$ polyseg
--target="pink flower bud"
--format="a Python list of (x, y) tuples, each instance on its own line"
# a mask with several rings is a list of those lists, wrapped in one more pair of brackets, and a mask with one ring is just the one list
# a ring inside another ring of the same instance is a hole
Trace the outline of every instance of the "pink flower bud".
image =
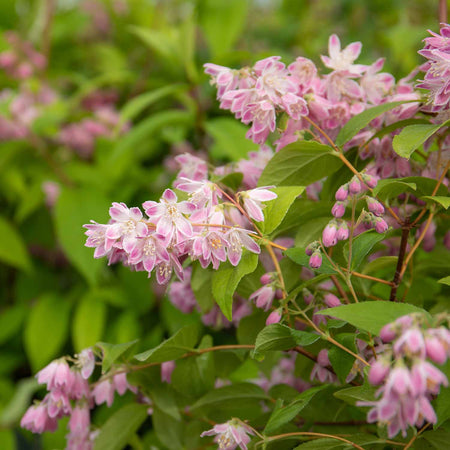
[(369, 211), (370, 211), (377, 216), (378, 216), (382, 215), (385, 211), (383, 205), (379, 202), (373, 198), (369, 197), (366, 197), (366, 201), (368, 206)]
[(437, 337), (431, 336), (433, 337), (426, 337), (425, 341), (426, 355), (434, 362), (438, 364), (444, 364), (447, 358), (446, 350), (440, 341)]
[(303, 294), (303, 298), (306, 304), (310, 304), (314, 300), (314, 296), (312, 294), (309, 290), (305, 288), (302, 293)]
[(348, 190), (348, 184), (343, 184), (345, 185), (340, 186), (338, 190), (336, 191), (335, 198), (338, 201), (344, 201), (347, 199), (349, 191)]
[(331, 211), (333, 216), (337, 218), (341, 218), (345, 213), (345, 203), (337, 201), (333, 206)]
[(266, 320), (266, 325), (274, 324), (275, 323), (279, 323), (281, 319), (281, 313), (279, 309), (276, 310), (270, 313)]
[(261, 284), (265, 285), (270, 283), (272, 280), (272, 274), (273, 273), (269, 272), (261, 276), (260, 280)]
[(310, 258), (309, 263), (310, 267), (315, 269), (319, 268), (322, 264), (322, 257), (320, 251), (315, 251)]
[(305, 250), (305, 253), (309, 256), (310, 256), (317, 250), (318, 246), (317, 241), (316, 241), (309, 244), (308, 245)]
[(375, 228), (376, 232), (380, 233), (380, 234), (385, 232), (388, 230), (388, 226), (384, 219), (378, 217), (375, 226)]
[(336, 236), (338, 240), (339, 241), (348, 239), (349, 235), (349, 229), (347, 223), (344, 221), (342, 221), (339, 225)]
[(395, 339), (397, 335), (397, 334), (393, 328), (392, 324), (386, 324), (380, 331), (379, 335), (383, 342), (388, 343)]
[(372, 176), (367, 174), (363, 174), (362, 177), (365, 183), (368, 187), (372, 189), (376, 187), (377, 183), (377, 179), (376, 178)]
[(325, 304), (330, 308), (336, 307), (341, 305), (341, 302), (338, 297), (337, 297), (333, 294), (329, 293), (324, 296), (324, 298)]
[(323, 231), (322, 236), (323, 246), (328, 247), (333, 246), (337, 244), (337, 229), (336, 225), (332, 222), (330, 222), (325, 228)]
[(354, 177), (353, 177), (349, 184), (349, 190), (350, 194), (356, 195), (356, 194), (360, 193), (362, 189), (361, 184), (358, 178)]
[(170, 384), (171, 381), (171, 377), (172, 373), (175, 368), (175, 361), (166, 361), (161, 364), (161, 382), (165, 382)]
[(317, 363), (323, 367), (329, 366), (331, 365), (328, 356), (328, 351), (327, 349), (323, 349), (318, 353), (317, 358)]

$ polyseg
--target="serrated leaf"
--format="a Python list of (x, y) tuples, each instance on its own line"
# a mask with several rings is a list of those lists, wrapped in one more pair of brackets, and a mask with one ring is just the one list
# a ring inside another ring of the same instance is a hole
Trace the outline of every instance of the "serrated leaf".
[(120, 450), (124, 448), (129, 440), (145, 420), (148, 415), (148, 405), (141, 405), (133, 403), (124, 406), (113, 414), (100, 429), (100, 434), (95, 438), (94, 450)]
[(393, 138), (393, 150), (400, 156), (409, 159), (412, 153), (422, 145), (423, 143), (440, 129), (450, 124), (450, 120), (449, 120), (441, 124), (436, 125), (432, 124), (419, 124), (407, 126), (397, 135)]
[(31, 261), (25, 245), (20, 235), (14, 227), (4, 218), (0, 216), (0, 261), (17, 268), (29, 271), (31, 268)]
[(106, 373), (117, 360), (119, 358), (128, 350), (139, 341), (137, 340), (128, 342), (115, 345), (110, 343), (102, 342), (97, 343), (96, 347), (99, 347), (102, 351), (102, 373)]
[(387, 103), (372, 107), (353, 117), (342, 127), (335, 141), (336, 145), (340, 147), (351, 140), (360, 130), (364, 128), (374, 119), (384, 113), (395, 108), (396, 107), (404, 104), (406, 102), (400, 101)]
[(34, 371), (39, 370), (53, 358), (57, 356), (67, 337), (71, 304), (65, 299), (61, 298), (55, 294), (49, 294), (39, 298), (34, 304), (28, 318), (24, 332), (25, 350), (31, 362)]
[(303, 186), (283, 186), (271, 189), (271, 191), (277, 194), (277, 198), (271, 201), (266, 203), (266, 206), (263, 211), (265, 219), (262, 225), (264, 233), (268, 235), (277, 229), (286, 215), (289, 209), (297, 197), (302, 194), (305, 189)]
[(321, 314), (338, 318), (346, 321), (356, 327), (377, 335), (383, 326), (394, 321), (401, 316), (413, 313), (424, 313), (429, 318), (429, 315), (425, 310), (410, 304), (385, 301), (368, 301), (355, 304), (343, 305), (338, 307), (321, 310), (316, 314)]
[[(385, 239), (386, 234), (382, 234), (378, 233), (374, 230), (369, 230), (362, 233), (353, 239), (352, 248), (352, 252), (351, 269), (354, 270), (360, 266), (364, 259), (371, 250), (375, 244)], [(348, 254), (348, 243), (346, 243), (344, 247), (344, 254), (346, 258)]]
[(317, 392), (327, 387), (326, 385), (311, 388), (303, 392), (299, 395), (289, 404), (273, 411), (265, 427), (264, 433), (269, 435), (285, 424), (294, 419), (300, 412), (311, 400)]
[(180, 329), (171, 337), (163, 342), (157, 347), (135, 355), (134, 358), (140, 361), (157, 362), (164, 362), (179, 358), (185, 354), (191, 352), (195, 352), (194, 348), (198, 340), (199, 334), (199, 328), (197, 324), (188, 325)]
[(244, 250), (241, 260), (237, 266), (232, 266), (229, 262), (221, 264), (218, 270), (213, 273), (212, 282), (212, 293), (218, 305), (225, 316), (228, 320), (232, 320), (232, 311), (233, 295), (241, 279), (246, 275), (251, 273), (256, 269), (258, 262), (258, 256), (255, 254)]
[(321, 337), (314, 333), (307, 332), (293, 329), (285, 325), (279, 324), (272, 324), (265, 327), (257, 336), (255, 344), (255, 352), (257, 353), (274, 350), (288, 350), (298, 345), (303, 346), (311, 345)]
[(103, 301), (99, 300), (95, 293), (87, 293), (78, 303), (76, 307), (72, 328), (72, 336), (75, 350), (78, 352), (97, 343), (102, 338), (107, 312), (105, 303)]
[(333, 149), (328, 146), (314, 142), (308, 141), (299, 141), (285, 147), (275, 154), (266, 166), (258, 182), (258, 186), (266, 186), (270, 185), (283, 186), (306, 186), (327, 176), (338, 170), (343, 164), (339, 158), (335, 156)]

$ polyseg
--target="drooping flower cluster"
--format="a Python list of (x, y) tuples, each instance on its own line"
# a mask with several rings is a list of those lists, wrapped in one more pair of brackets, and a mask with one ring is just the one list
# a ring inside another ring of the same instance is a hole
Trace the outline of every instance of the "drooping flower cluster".
[[(85, 226), (87, 238), (86, 246), (95, 248), (94, 257), (107, 256), (111, 264), (120, 261), (136, 270), (146, 270), (149, 274), (155, 269), (158, 283), (163, 284), (169, 281), (173, 272), (183, 281), (184, 272), (181, 262), (188, 256), (193, 260), (198, 260), (204, 269), (211, 264), (215, 270), (228, 259), (233, 266), (239, 263), (244, 248), (254, 253), (260, 253), (260, 247), (254, 240), (250, 231), (236, 224), (244, 223), (245, 216), (256, 221), (264, 220), (263, 210), (265, 201), (273, 200), (277, 195), (266, 188), (258, 188), (251, 190), (238, 192), (232, 206), (220, 202), (225, 194), (216, 184), (206, 179), (197, 180), (204, 175), (200, 159), (188, 154), (179, 156), (190, 163), (183, 166), (182, 174), (195, 178), (178, 177), (175, 183), (178, 190), (189, 193), (189, 201), (179, 201), (175, 192), (170, 189), (165, 190), (159, 202), (151, 201), (144, 202), (145, 218), (140, 208), (129, 208), (123, 203), (114, 203), (109, 212), (111, 219), (109, 224), (98, 224), (94, 222)], [(192, 308), (186, 305), (187, 310)]]
[(91, 432), (90, 423), (90, 410), (95, 406), (106, 402), (108, 406), (112, 405), (115, 391), (122, 396), (128, 389), (136, 393), (136, 389), (127, 382), (126, 373), (119, 372), (111, 377), (105, 377), (92, 387), (88, 382), (95, 369), (95, 357), (92, 349), (88, 348), (76, 355), (73, 366), (69, 366), (68, 358), (62, 358), (53, 361), (35, 375), (39, 384), (45, 384), (48, 392), (41, 402), (36, 402), (25, 413), (21, 421), (21, 426), (35, 433), (42, 433), (48, 431), (55, 431), (58, 427), (58, 420), (66, 416), (71, 416), (68, 423), (69, 433), (67, 437), (67, 450), (92, 450), (96, 432)]
[(436, 423), (437, 419), (436, 414), (430, 402), (439, 392), (441, 386), (448, 386), (448, 381), (445, 375), (434, 364), (443, 365), (450, 356), (450, 331), (442, 324), (449, 319), (444, 317), (433, 328), (428, 326), (427, 318), (419, 313), (415, 313), (401, 317), (394, 322), (385, 326), (380, 332), (380, 336), (383, 341), (390, 344), (371, 366), (369, 373), (369, 382), (374, 385), (382, 385), (376, 394), (379, 400), (375, 402), (361, 402), (360, 406), (372, 406), (368, 414), (367, 422), (377, 422), (381, 424), (388, 424), (388, 431), (389, 437), (394, 437), (400, 430), (405, 437), (409, 426), (422, 426), (425, 422)]

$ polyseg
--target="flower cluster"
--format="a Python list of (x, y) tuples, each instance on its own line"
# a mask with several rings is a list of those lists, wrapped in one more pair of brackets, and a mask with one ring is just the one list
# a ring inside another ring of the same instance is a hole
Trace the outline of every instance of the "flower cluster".
[(436, 423), (437, 418), (430, 401), (439, 391), (441, 385), (448, 386), (448, 379), (434, 364), (444, 365), (450, 355), (450, 331), (442, 325), (432, 328), (427, 326), (427, 320), (420, 312), (400, 317), (394, 322), (385, 326), (380, 332), (380, 336), (383, 341), (390, 344), (371, 366), (369, 373), (369, 382), (374, 385), (382, 385), (376, 394), (379, 400), (375, 402), (361, 402), (360, 406), (372, 406), (368, 414), (368, 422), (388, 423), (388, 431), (389, 437), (394, 437), (400, 430), (405, 437), (408, 426), (422, 426), (424, 422)]
[(122, 395), (128, 390), (136, 393), (136, 389), (128, 384), (126, 374), (118, 372), (114, 376), (101, 379), (93, 387), (88, 382), (95, 369), (95, 356), (91, 348), (82, 351), (73, 359), (74, 364), (70, 367), (68, 363), (69, 358), (61, 358), (52, 362), (35, 375), (39, 384), (45, 384), (48, 392), (41, 402), (37, 402), (28, 409), (21, 420), (21, 426), (35, 433), (42, 433), (46, 431), (55, 431), (58, 426), (58, 420), (66, 416), (71, 416), (68, 423), (69, 433), (67, 437), (67, 450), (92, 450), (96, 432), (91, 432), (90, 425), (90, 410), (95, 406), (106, 402), (108, 406), (112, 405), (115, 391)]
[[(189, 200), (179, 201), (176, 193), (170, 189), (165, 190), (159, 202), (151, 201), (144, 202), (145, 218), (140, 208), (129, 208), (123, 203), (113, 203), (110, 212), (111, 221), (107, 224), (92, 223), (85, 225), (87, 238), (86, 246), (95, 248), (94, 257), (107, 256), (111, 264), (120, 261), (136, 270), (151, 272), (155, 270), (158, 283), (163, 285), (169, 281), (173, 272), (183, 281), (184, 271), (181, 262), (187, 257), (197, 261), (205, 268), (211, 264), (214, 269), (227, 260), (234, 266), (239, 263), (244, 248), (254, 253), (260, 253), (260, 247), (254, 240), (250, 231), (236, 224), (250, 223), (247, 219), (258, 221), (264, 220), (263, 212), (264, 202), (275, 199), (276, 194), (265, 188), (256, 188), (251, 190), (238, 192), (231, 206), (220, 202), (223, 196), (230, 197), (214, 183), (206, 179), (197, 180), (204, 175), (201, 160), (188, 154), (179, 157), (190, 161), (190, 165), (184, 165), (182, 173), (193, 177), (177, 177), (176, 184), (178, 190), (188, 193)], [(186, 305), (183, 309), (190, 310), (191, 306)]]

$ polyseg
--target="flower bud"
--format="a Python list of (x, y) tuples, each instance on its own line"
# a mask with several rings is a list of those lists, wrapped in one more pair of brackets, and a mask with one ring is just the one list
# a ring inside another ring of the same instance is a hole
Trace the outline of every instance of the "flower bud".
[(278, 309), (270, 313), (266, 320), (266, 325), (274, 324), (275, 323), (279, 323), (281, 319), (281, 313), (280, 309)]
[(339, 241), (348, 239), (349, 235), (349, 229), (347, 223), (344, 221), (342, 221), (339, 225), (338, 227), (336, 236), (338, 240)]
[(380, 233), (380, 234), (385, 232), (388, 230), (388, 226), (385, 220), (381, 218), (377, 218), (376, 222), (375, 227), (376, 232)]
[(261, 276), (260, 280), (261, 284), (265, 285), (270, 283), (272, 280), (272, 274), (273, 273), (269, 272)]
[(360, 193), (362, 189), (361, 184), (358, 178), (357, 177), (353, 177), (349, 184), (349, 190), (350, 194), (356, 195), (356, 194)]
[(303, 296), (303, 298), (306, 304), (310, 304), (314, 300), (314, 296), (312, 294), (309, 290), (305, 288), (302, 292)]
[(385, 211), (383, 205), (372, 197), (366, 197), (366, 201), (368, 206), (369, 211), (370, 211), (377, 216), (378, 216), (382, 215)]
[(369, 382), (373, 385), (378, 385), (382, 383), (389, 371), (389, 364), (379, 359), (373, 362), (369, 371), (368, 378)]
[(433, 336), (429, 337), (427, 336), (425, 340), (426, 355), (434, 362), (438, 364), (444, 364), (447, 358), (446, 350), (438, 338)]
[(387, 324), (381, 329), (379, 335), (383, 342), (388, 343), (395, 339), (397, 335), (396, 331), (393, 329), (392, 324)]
[(314, 252), (310, 258), (309, 263), (310, 267), (315, 269), (320, 267), (322, 264), (322, 258), (321, 254), (319, 250), (318, 250)]
[(329, 293), (324, 296), (324, 301), (326, 305), (330, 308), (336, 307), (341, 305), (341, 302), (338, 297), (331, 293)]
[(323, 231), (322, 236), (322, 240), (325, 247), (328, 247), (333, 246), (337, 244), (337, 228), (335, 223), (334, 222), (330, 222), (325, 228)]
[(345, 185), (340, 186), (338, 190), (336, 191), (335, 198), (338, 201), (344, 201), (347, 199), (349, 191), (347, 190), (349, 189), (348, 184), (343, 184)]
[(341, 218), (344, 215), (345, 211), (345, 203), (338, 201), (333, 206), (331, 211), (333, 216), (337, 218)]
[(367, 174), (363, 174), (362, 177), (365, 183), (368, 187), (372, 189), (376, 187), (377, 183), (377, 179), (376, 178), (372, 176)]

